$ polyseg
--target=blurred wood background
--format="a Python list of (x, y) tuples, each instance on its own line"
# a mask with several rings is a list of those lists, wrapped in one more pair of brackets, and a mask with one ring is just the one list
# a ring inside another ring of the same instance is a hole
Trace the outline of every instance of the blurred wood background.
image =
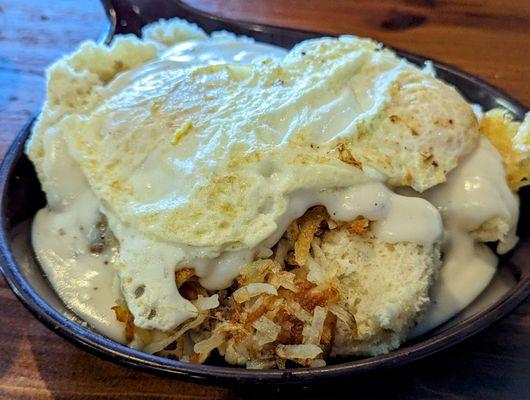
[[(486, 398), (527, 399), (530, 385), (530, 299), (508, 317), (465, 342), (432, 357), (398, 369), (363, 377), (353, 378), (346, 383), (319, 387), (275, 390), (264, 388), (255, 391), (239, 388), (233, 390), (187, 383), (155, 377), (103, 361), (76, 348), (46, 329), (23, 308), (2, 280), (0, 286), (0, 398), (76, 399), (121, 398), (125, 399), (150, 398), (218, 399), (231, 398), (292, 398), (298, 396), (309, 399), (336, 395), (341, 398)], [(528, 106), (530, 99), (530, 0), (411, 0), (389, 1), (359, 0), (268, 0), (196, 0), (188, 2), (199, 8), (233, 18), (331, 33), (348, 33), (372, 37), (392, 46), (419, 53), (457, 66), (503, 89)], [(85, 0), (72, 1), (64, 0), (0, 0), (0, 151), (2, 156), (18, 132), (39, 109), (45, 94), (44, 71), (48, 64), (86, 39), (97, 39), (108, 26), (100, 2)]]

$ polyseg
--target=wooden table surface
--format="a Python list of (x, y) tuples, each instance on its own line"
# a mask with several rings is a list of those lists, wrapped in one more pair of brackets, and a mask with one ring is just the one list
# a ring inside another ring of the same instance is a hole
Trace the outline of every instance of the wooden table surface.
[[(508, 317), (461, 344), (429, 358), (398, 369), (363, 377), (353, 378), (341, 385), (335, 383), (318, 387), (274, 390), (262, 388), (232, 390), (155, 377), (113, 364), (81, 351), (52, 333), (34, 319), (15, 298), (2, 280), (0, 286), (0, 398), (76, 399), (115, 398), (181, 398), (192, 399), (298, 397), (309, 398), (328, 397), (332, 394), (346, 398), (492, 398), (517, 399), (530, 398), (530, 299)], [(231, 17), (332, 33), (351, 33), (373, 37), (393, 46), (416, 52), (453, 64), (479, 76), (504, 89), (526, 105), (530, 105), (530, 0), (413, 0), (391, 1), (357, 0), (291, 0), (287, 1), (231, 0), (200, 1), (192, 2), (201, 8)], [(84, 39), (96, 39), (106, 27), (105, 17), (98, 1), (39, 0), (0, 0), (0, 149), (1, 155), (28, 119), (38, 111), (44, 96), (44, 68), (63, 53), (73, 50)]]

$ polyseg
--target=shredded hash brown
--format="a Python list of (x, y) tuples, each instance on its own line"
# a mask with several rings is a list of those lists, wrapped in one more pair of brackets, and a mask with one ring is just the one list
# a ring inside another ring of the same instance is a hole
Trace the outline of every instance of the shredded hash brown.
[[(333, 281), (314, 283), (308, 279), (309, 269), (305, 266), (313, 255), (314, 244), (320, 241), (320, 236), (330, 229), (346, 225), (332, 220), (324, 207), (318, 206), (310, 209), (301, 217), (293, 222), (282, 239), (272, 250), (272, 254), (269, 258), (257, 260), (244, 267), (231, 288), (217, 292), (219, 303), (218, 307), (200, 313), (197, 319), (185, 324), (172, 333), (156, 332), (147, 337), (145, 331), (134, 326), (134, 318), (125, 305), (121, 303), (113, 307), (117, 319), (125, 324), (125, 338), (131, 342), (136, 335), (152, 342), (146, 348), (159, 355), (189, 362), (203, 363), (215, 350), (231, 364), (244, 365), (248, 368), (285, 368), (290, 362), (304, 366), (325, 365), (324, 359), (329, 355), (333, 344), (338, 315), (348, 314), (347, 310), (341, 310), (338, 304), (339, 294)], [(191, 301), (212, 295), (198, 283), (193, 267), (180, 269), (175, 275), (176, 284), (182, 296)], [(369, 230), (370, 220), (359, 218), (347, 224), (350, 234), (360, 234)], [(355, 329), (355, 320), (350, 318), (351, 328)]]
[(480, 127), (480, 132), (489, 139), (491, 143), (495, 146), (501, 155), (505, 162), (506, 172), (509, 185), (512, 190), (516, 191), (522, 187), (530, 185), (530, 129), (525, 130), (521, 129), (521, 122), (514, 121), (513, 115), (506, 111), (501, 109), (493, 109), (484, 114)]
[(116, 319), (120, 322), (124, 323), (124, 335), (126, 340), (130, 342), (134, 339), (135, 328), (134, 323), (134, 317), (127, 307), (124, 305), (118, 304), (114, 306), (113, 305), (112, 309), (115, 313)]

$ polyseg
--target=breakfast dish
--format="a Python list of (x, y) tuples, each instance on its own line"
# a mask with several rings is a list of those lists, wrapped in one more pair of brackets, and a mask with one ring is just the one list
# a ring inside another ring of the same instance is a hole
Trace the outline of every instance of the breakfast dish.
[(117, 37), (110, 47), (90, 42), (49, 68), (47, 101), (25, 149), (35, 166), (49, 204), (33, 220), (32, 241), (38, 259), (52, 285), (68, 307), (99, 332), (143, 351), (184, 361), (203, 363), (215, 352), (230, 364), (256, 368), (284, 368), (292, 363), (310, 366), (324, 365), (328, 357), (384, 354), (398, 347), (408, 338), (440, 325), (471, 303), (491, 281), (498, 259), (485, 242), (497, 242), (497, 254), (508, 252), (517, 243), (518, 189), (527, 184), (530, 173), (530, 118), (515, 123), (506, 111), (474, 108), (454, 89), (436, 78), (428, 67), (419, 69), (371, 40), (348, 36), (307, 40), (289, 51), (220, 31), (209, 36), (195, 26), (178, 19), (151, 24), (144, 29), (142, 39), (130, 36)]

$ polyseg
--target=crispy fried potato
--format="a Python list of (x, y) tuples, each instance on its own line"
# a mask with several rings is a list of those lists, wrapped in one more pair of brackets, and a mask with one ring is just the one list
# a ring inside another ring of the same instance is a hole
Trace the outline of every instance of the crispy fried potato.
[(294, 245), (294, 255), (297, 265), (303, 266), (306, 264), (309, 254), (311, 243), (322, 222), (328, 218), (328, 213), (324, 207), (319, 206), (311, 209), (298, 220), (298, 224), (300, 231), (297, 239)]
[(125, 323), (124, 331), (124, 335), (126, 340), (130, 342), (134, 339), (134, 334), (135, 328), (134, 321), (134, 317), (130, 311), (124, 306), (118, 304), (110, 308), (115, 312), (116, 318), (119, 322)]
[(485, 113), (480, 126), (480, 132), (489, 139), (492, 144), (496, 147), (505, 162), (507, 178), (510, 187), (513, 191), (517, 191), (522, 187), (530, 184), (530, 118), (527, 116), (524, 123), (514, 121), (513, 116), (509, 112), (496, 108)]
[(370, 221), (367, 219), (363, 217), (359, 217), (354, 220), (354, 221), (347, 223), (346, 228), (348, 232), (348, 233), (358, 235), (362, 234), (370, 230)]

